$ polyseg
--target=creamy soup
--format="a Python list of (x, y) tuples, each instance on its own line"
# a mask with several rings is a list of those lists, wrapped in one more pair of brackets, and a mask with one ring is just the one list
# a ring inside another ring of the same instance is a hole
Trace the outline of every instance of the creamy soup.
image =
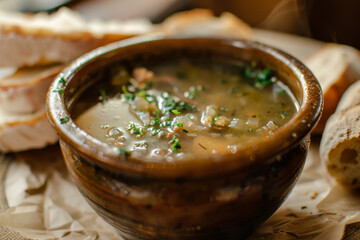
[(152, 161), (174, 161), (202, 157), (213, 157), (236, 152), (242, 145), (260, 138), (270, 136), (289, 120), (297, 110), (297, 103), (289, 90), (277, 77), (276, 73), (270, 68), (254, 62), (247, 64), (225, 64), (194, 62), (190, 63), (186, 61), (160, 64), (132, 69), (120, 68), (111, 81), (112, 86), (99, 90), (98, 102), (84, 110), (76, 119), (76, 123), (92, 136), (100, 140), (118, 148), (120, 153)]

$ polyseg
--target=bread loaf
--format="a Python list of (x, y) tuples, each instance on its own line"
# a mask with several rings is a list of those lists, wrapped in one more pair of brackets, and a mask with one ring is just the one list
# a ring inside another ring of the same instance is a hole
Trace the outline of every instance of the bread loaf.
[(47, 91), (54, 77), (63, 69), (63, 65), (52, 65), (50, 66), (24, 68), (16, 71), (12, 74), (6, 77), (0, 78), (0, 108), (5, 112), (19, 114), (27, 114), (35, 112), (42, 108), (43, 108)]
[(153, 25), (149, 22), (144, 20), (117, 22), (103, 22), (95, 21), (87, 22), (76, 13), (68, 9), (62, 8), (56, 13), (49, 15), (44, 13), (40, 13), (33, 15), (28, 15), (17, 13), (0, 12), (0, 67), (8, 66), (13, 67), (18, 67), (40, 65), (56, 63), (67, 63), (77, 57), (93, 49), (109, 43), (133, 36), (150, 32), (152, 31)]
[(176, 13), (164, 20), (160, 27), (161, 31), (169, 35), (183, 35), (206, 36), (217, 36), (234, 37), (246, 39), (250, 39), (252, 30), (251, 30), (250, 26), (245, 23), (237, 17), (231, 13), (225, 12), (219, 17), (214, 16), (211, 10), (203, 9), (195, 9), (193, 10)]
[(360, 188), (360, 82), (356, 82), (345, 92), (335, 112), (328, 120), (320, 144), (320, 157), (325, 163), (329, 173), (339, 182), (347, 186), (356, 188)]
[(58, 139), (56, 131), (53, 129), (47, 119), (44, 107), (38, 111), (34, 113), (30, 114), (11, 114), (0, 110), (0, 152), (21, 151), (30, 149), (41, 148), (45, 147), (46, 145), (55, 143)]
[(352, 84), (345, 92), (343, 96), (338, 104), (336, 111), (343, 111), (358, 105), (360, 105), (360, 82), (359, 80)]
[(360, 78), (360, 56), (358, 50), (348, 46), (337, 44), (327, 44), (305, 60), (305, 63), (313, 73), (320, 83), (324, 96), (324, 107), (322, 116), (319, 122), (313, 132), (319, 134), (323, 132), (327, 119), (334, 113), (342, 95), (349, 86)]

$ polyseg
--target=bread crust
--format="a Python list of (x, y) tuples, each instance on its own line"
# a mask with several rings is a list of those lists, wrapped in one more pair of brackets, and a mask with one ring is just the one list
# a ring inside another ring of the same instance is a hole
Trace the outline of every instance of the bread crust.
[(37, 112), (33, 114), (23, 115), (21, 117), (13, 115), (12, 117), (7, 114), (2, 112), (1, 115), (2, 119), (0, 119), (0, 152), (6, 152), (25, 151), (25, 150), (41, 148), (45, 147), (46, 145), (53, 144), (59, 139), (56, 132), (52, 127), (47, 119), (46, 114), (44, 109), (42, 109)]
[(52, 14), (41, 13), (30, 15), (15, 13), (4, 12), (0, 11), (0, 67), (21, 67), (28, 66), (43, 65), (55, 63), (67, 63), (72, 60), (89, 51), (106, 44), (134, 36), (139, 34), (143, 34), (153, 31), (153, 26), (149, 21), (132, 21), (114, 22), (86, 21), (77, 13), (68, 9), (63, 8)]
[(199, 35), (203, 36), (210, 35), (216, 36), (217, 35), (247, 39), (251, 39), (252, 31), (250, 26), (231, 13), (225, 12), (218, 17), (215, 17), (212, 11), (207, 9), (193, 9), (193, 10), (182, 12), (176, 13), (164, 20), (160, 27), (160, 30), (169, 35)]
[(9, 76), (0, 79), (0, 109), (8, 113), (23, 114), (29, 114), (37, 111), (43, 107), (46, 99), (46, 93), (55, 76), (63, 69), (63, 65), (52, 65), (54, 66), (42, 67), (34, 67), (26, 69), (22, 69)]
[(325, 162), (328, 172), (339, 182), (347, 186), (356, 188), (360, 188), (360, 106), (356, 106), (342, 111), (338, 111), (329, 118), (320, 145), (320, 158)]
[(86, 36), (81, 38), (57, 36), (50, 36), (46, 35), (42, 36), (20, 34), (16, 32), (2, 33), (1, 31), (0, 36), (0, 67), (17, 67), (17, 68), (33, 66), (38, 66), (56, 63), (67, 63), (87, 52), (101, 46), (126, 38), (134, 36), (135, 35), (105, 35), (101, 38), (94, 38), (90, 36)]
[(337, 106), (336, 111), (343, 111), (359, 105), (360, 105), (360, 80), (359, 80), (354, 83), (346, 90)]
[(308, 66), (320, 83), (324, 96), (324, 106), (322, 116), (312, 133), (319, 134), (323, 133), (327, 120), (336, 110), (338, 104), (342, 96), (348, 87), (359, 79), (360, 79), (360, 53), (354, 48), (338, 44), (326, 44), (304, 61), (307, 66)]

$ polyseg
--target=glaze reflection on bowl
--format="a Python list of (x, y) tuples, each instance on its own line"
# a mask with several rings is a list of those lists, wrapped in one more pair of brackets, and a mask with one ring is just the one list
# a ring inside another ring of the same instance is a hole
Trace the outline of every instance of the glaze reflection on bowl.
[[(209, 38), (163, 38), (145, 37), (118, 42), (93, 51), (74, 62), (55, 80), (48, 93), (47, 112), (50, 121), (60, 136), (60, 143), (66, 165), (70, 174), (78, 188), (88, 202), (99, 215), (119, 230), (121, 235), (127, 239), (240, 239), (247, 236), (278, 209), (293, 187), (303, 167), (309, 145), (309, 133), (317, 122), (322, 111), (322, 96), (319, 84), (309, 70), (297, 60), (283, 52), (259, 43), (231, 39)], [(161, 62), (179, 58), (190, 58), (216, 59), (220, 61), (259, 61), (275, 70), (276, 74), (291, 91), (300, 108), (286, 124), (275, 131), (272, 135), (258, 139), (250, 144), (244, 144), (236, 153), (227, 153), (217, 159), (192, 159), (185, 161), (168, 162), (164, 161), (150, 162), (120, 154), (115, 148), (92, 137), (75, 123), (76, 105), (80, 98), (84, 98), (95, 83), (110, 81), (113, 77), (116, 68), (123, 65), (132, 66), (150, 62)]]

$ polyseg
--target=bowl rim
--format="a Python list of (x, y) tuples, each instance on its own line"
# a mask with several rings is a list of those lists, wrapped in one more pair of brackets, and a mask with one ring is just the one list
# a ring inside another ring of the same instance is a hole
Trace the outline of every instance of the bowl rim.
[[(146, 175), (156, 178), (194, 178), (215, 176), (244, 169), (255, 164), (261, 164), (268, 159), (274, 159), (298, 144), (308, 136), (320, 118), (323, 106), (322, 90), (319, 83), (309, 69), (294, 57), (280, 50), (262, 43), (239, 39), (215, 37), (200, 37), (178, 36), (169, 37), (159, 36), (140, 36), (113, 43), (94, 50), (76, 59), (57, 76), (50, 87), (47, 97), (46, 110), (49, 121), (58, 133), (60, 140), (65, 142), (76, 152), (80, 154), (93, 164), (100, 166), (115, 172)], [(264, 52), (279, 61), (291, 70), (298, 79), (302, 93), (302, 100), (299, 104), (299, 109), (287, 123), (268, 137), (257, 140), (255, 144), (244, 147), (234, 154), (227, 154), (220, 160), (216, 159), (206, 160), (193, 160), (172, 162), (150, 163), (119, 154), (119, 150), (89, 135), (77, 125), (71, 117), (65, 102), (65, 97), (67, 93), (67, 87), (73, 78), (81, 69), (105, 56), (112, 56), (119, 50), (130, 46), (149, 45), (161, 41), (213, 41), (221, 44), (230, 45), (237, 48), (247, 48), (254, 49)], [(68, 117), (66, 124), (61, 123), (60, 118)]]

